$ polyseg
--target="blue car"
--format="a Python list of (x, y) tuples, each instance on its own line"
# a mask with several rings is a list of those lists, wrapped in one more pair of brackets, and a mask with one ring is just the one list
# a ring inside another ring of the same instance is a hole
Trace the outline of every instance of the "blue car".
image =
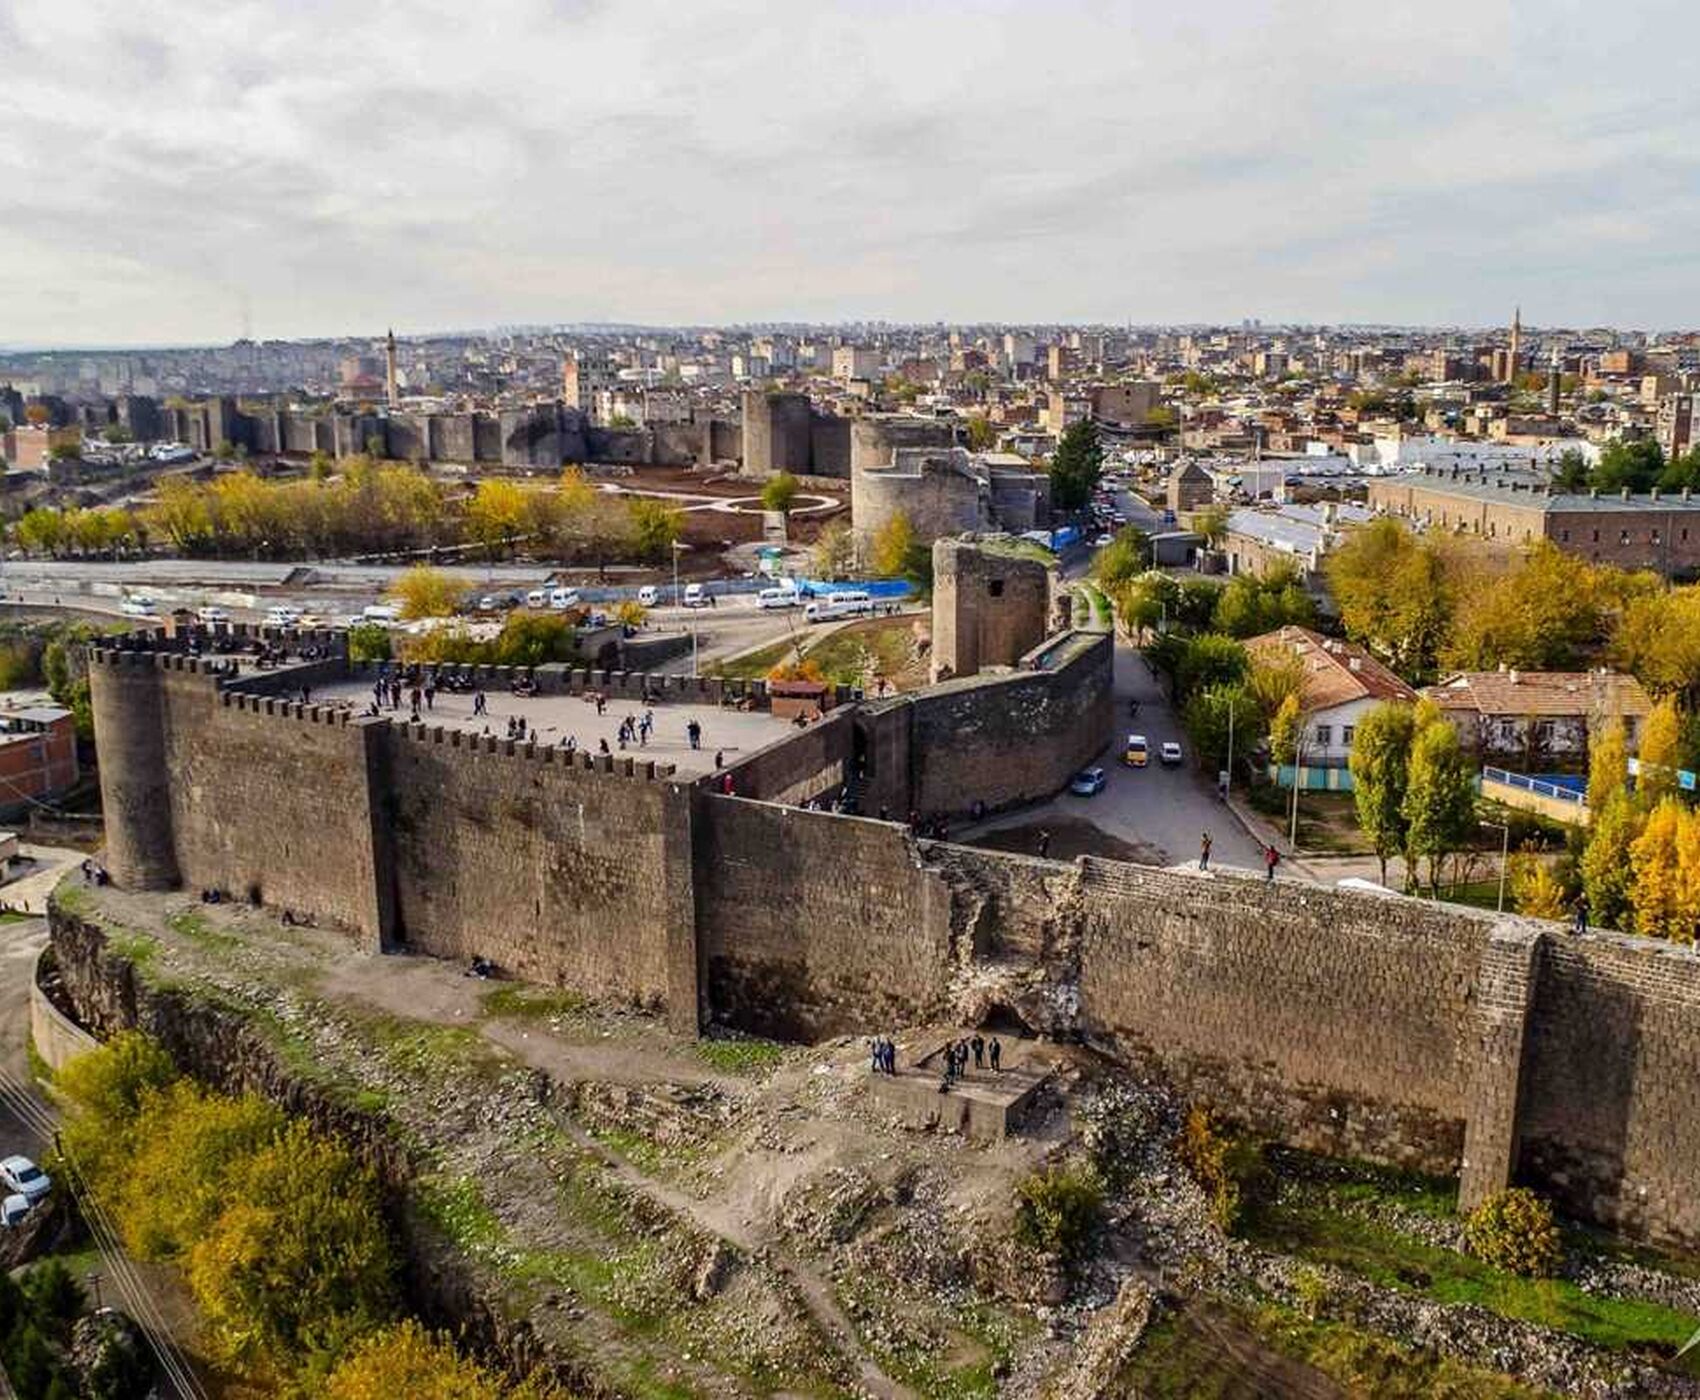
[(1081, 771), (1070, 783), (1070, 793), (1085, 797), (1094, 796), (1104, 788), (1107, 780), (1105, 772), (1100, 766)]

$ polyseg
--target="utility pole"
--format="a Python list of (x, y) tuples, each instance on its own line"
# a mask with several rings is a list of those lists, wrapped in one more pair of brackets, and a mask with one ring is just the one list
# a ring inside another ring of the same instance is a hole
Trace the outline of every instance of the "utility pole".
[(1296, 854), (1298, 849), (1297, 842), (1298, 800), (1302, 762), (1305, 727), (1303, 714), (1301, 715), (1298, 733), (1295, 739), (1290, 828), (1289, 840), (1292, 851)]
[(1479, 818), (1479, 825), (1488, 828), (1499, 828), (1502, 833), (1502, 858), (1499, 872), (1498, 891), (1496, 909), (1500, 914), (1504, 912), (1507, 881), (1507, 871), (1509, 851), (1509, 824)]

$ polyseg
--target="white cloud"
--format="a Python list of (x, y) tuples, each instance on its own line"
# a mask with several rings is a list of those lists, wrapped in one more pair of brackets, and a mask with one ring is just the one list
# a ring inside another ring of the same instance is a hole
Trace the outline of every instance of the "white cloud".
[(776, 4), (744, 0), (488, 0), (482, 5), (246, 0), (213, 7), (184, 0), (15, 0), (0, 14), (17, 43), (0, 102), (0, 339), (92, 342), (229, 338), (245, 296), (260, 335), (604, 317), (656, 321), (786, 318), (1370, 319), (1487, 322), (1518, 300), (1535, 322), (1662, 324), (1700, 322), (1700, 266), (1688, 255), (1700, 210), (1700, 108), (1687, 63), (1700, 41), (1700, 12), (1673, 0), (1634, 0), (1609, 12), (1571, 0), (1458, 0), (1349, 6), (1326, 0), (1179, 7), (1164, 3)]

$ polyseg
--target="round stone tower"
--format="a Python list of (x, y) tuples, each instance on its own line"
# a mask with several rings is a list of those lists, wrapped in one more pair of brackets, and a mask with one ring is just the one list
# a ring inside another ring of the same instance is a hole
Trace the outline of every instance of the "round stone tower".
[(106, 834), (104, 862), (116, 884), (131, 889), (167, 889), (176, 887), (180, 879), (176, 858), (165, 743), (163, 680), (152, 654), (101, 649), (92, 652), (89, 674)]

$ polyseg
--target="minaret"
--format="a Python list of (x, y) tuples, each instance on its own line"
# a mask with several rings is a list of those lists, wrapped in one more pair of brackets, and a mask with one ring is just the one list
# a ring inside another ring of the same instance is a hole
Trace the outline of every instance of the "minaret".
[(1510, 332), (1509, 358), (1507, 383), (1515, 384), (1520, 365), (1521, 339), (1520, 306), (1515, 309)]
[(1548, 411), (1553, 418), (1557, 418), (1560, 410), (1561, 378), (1559, 349), (1555, 346), (1552, 351), (1548, 385)]
[(399, 401), (397, 377), (397, 349), (393, 328), (388, 331), (386, 342), (386, 385), (388, 406), (392, 409), (398, 407)]

